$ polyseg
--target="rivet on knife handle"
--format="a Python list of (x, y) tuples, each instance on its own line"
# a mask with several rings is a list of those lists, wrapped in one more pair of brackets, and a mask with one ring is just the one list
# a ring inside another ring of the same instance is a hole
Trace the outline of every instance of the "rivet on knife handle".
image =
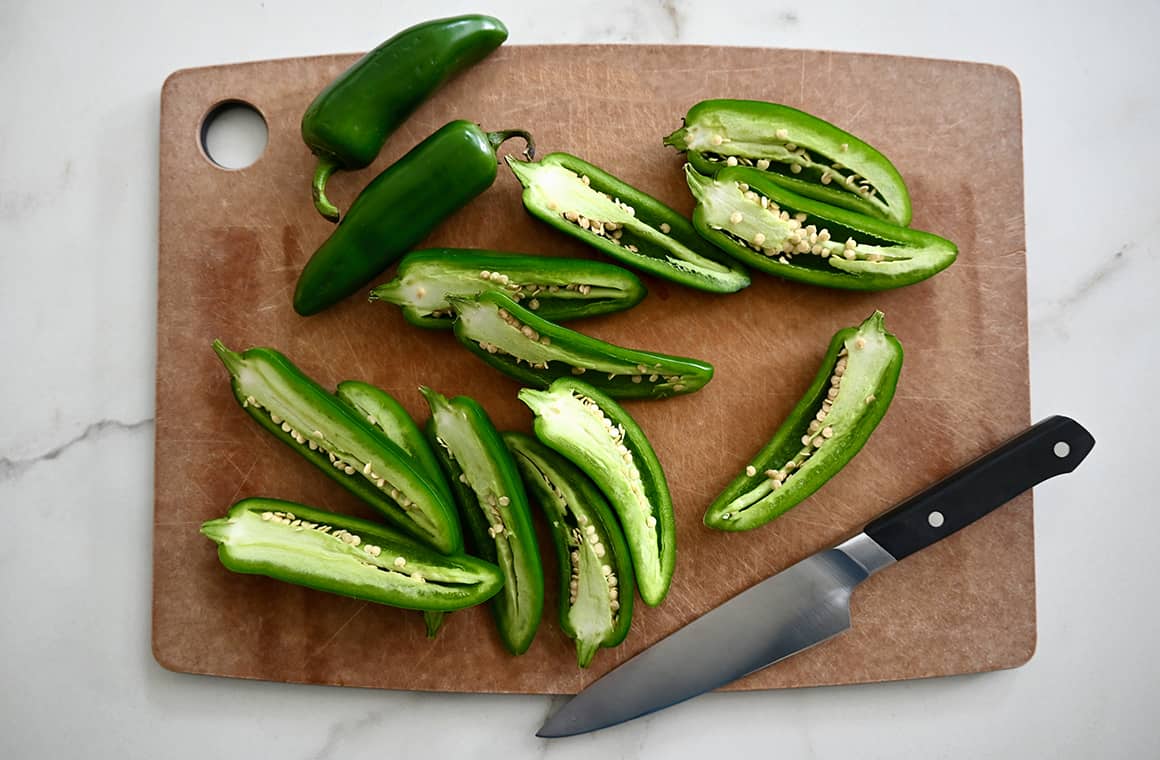
[(958, 470), (930, 488), (908, 499), (866, 526), (865, 533), (899, 560), (969, 525), (1028, 489), (1054, 476), (1073, 471), (1094, 447), (1094, 437), (1076, 421), (1064, 416), (1052, 416), (1033, 426), (1000, 447)]

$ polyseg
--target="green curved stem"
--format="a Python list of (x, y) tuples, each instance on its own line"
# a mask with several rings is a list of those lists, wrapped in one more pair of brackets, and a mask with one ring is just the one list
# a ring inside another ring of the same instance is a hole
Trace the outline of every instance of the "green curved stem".
[(320, 157), (315, 170), (312, 185), (312, 192), (315, 208), (323, 217), (332, 222), (338, 222), (340, 217), (339, 209), (328, 200), (325, 193), (325, 186), (330, 176), (337, 170), (341, 168), (340, 164), (332, 159)]
[(518, 137), (524, 140), (526, 146), (523, 152), (526, 160), (532, 160), (535, 156), (535, 144), (532, 136), (528, 131), (517, 129), (511, 130), (501, 130), (487, 133), (488, 140), (494, 150), (497, 151), (503, 142), (514, 137)]

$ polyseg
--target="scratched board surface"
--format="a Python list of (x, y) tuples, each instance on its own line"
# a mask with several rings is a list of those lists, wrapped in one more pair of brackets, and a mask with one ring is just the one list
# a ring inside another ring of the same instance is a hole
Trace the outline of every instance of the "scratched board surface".
[[(395, 308), (354, 297), (312, 319), (295, 316), (290, 301), (299, 270), (332, 228), (312, 210), (308, 185), (314, 160), (299, 138), (299, 117), (316, 92), (357, 58), (349, 55), (262, 62), (180, 71), (162, 89), (153, 648), (158, 662), (173, 670), (249, 678), (401, 689), (572, 694), (612, 667), (766, 576), (850, 534), (876, 514), (1028, 425), (1029, 410), (1020, 98), (1018, 82), (1006, 69), (977, 64), (827, 52), (675, 46), (512, 46), (453, 81), (404, 124), (369, 170), (334, 177), (330, 195), (345, 209), (371, 177), (449, 119), (468, 118), (489, 127), (533, 130), (542, 154), (559, 149), (583, 156), (688, 214), (693, 204), (682, 179), (680, 156), (660, 143), (694, 102), (711, 97), (757, 98), (802, 107), (858, 134), (892, 158), (912, 189), (915, 226), (956, 240), (962, 255), (950, 269), (926, 282), (892, 292), (861, 294), (813, 288), (755, 273), (752, 287), (732, 296), (705, 295), (647, 276), (649, 295), (635, 310), (571, 325), (612, 342), (708, 360), (716, 366), (715, 379), (699, 393), (668, 400), (625, 403), (649, 436), (669, 477), (677, 517), (678, 559), (671, 594), (659, 609), (638, 604), (627, 642), (598, 654), (588, 671), (576, 669), (573, 645), (558, 628), (554, 556), (541, 536), (549, 590), (543, 625), (527, 655), (505, 654), (486, 607), (452, 614), (436, 642), (426, 640), (420, 615), (227, 572), (197, 526), (245, 496), (281, 497), (336, 511), (372, 516), (358, 501), (256, 425), (236, 404), (210, 344), (217, 337), (236, 349), (262, 344), (280, 349), (326, 388), (351, 377), (379, 384), (425, 421), (418, 385), (478, 398), (501, 429), (530, 430), (531, 414), (515, 399), (518, 386), (461, 349), (450, 334), (410, 328)], [(1030, 658), (1035, 644), (1032, 501), (1026, 494), (965, 531), (873, 578), (854, 595), (851, 632), (729, 688), (755, 689), (924, 677), (1014, 667)], [(861, 454), (820, 492), (774, 523), (746, 534), (721, 534), (701, 526), (703, 510), (776, 428), (809, 384), (832, 332), (861, 320), (878, 308), (907, 351), (898, 391), (890, 411)], [(522, 208), (515, 178), (502, 166), (495, 186), (437, 229), (426, 244), (593, 257), (595, 252), (533, 220)], [(204, 115), (227, 99), (251, 102), (269, 123), (269, 145), (254, 165), (239, 171), (221, 170), (205, 158), (198, 137)]]

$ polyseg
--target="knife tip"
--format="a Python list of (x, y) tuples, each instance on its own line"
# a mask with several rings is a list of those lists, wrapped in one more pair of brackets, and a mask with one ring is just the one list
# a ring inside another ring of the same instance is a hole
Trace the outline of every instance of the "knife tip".
[(559, 738), (570, 735), (569, 733), (560, 731), (552, 726), (553, 721), (549, 718), (535, 734), (536, 737), (548, 739)]
[(535, 736), (539, 738), (552, 739), (571, 736), (584, 731), (576, 731), (572, 721), (565, 716), (566, 710), (560, 710), (554, 715), (547, 719), (536, 733)]

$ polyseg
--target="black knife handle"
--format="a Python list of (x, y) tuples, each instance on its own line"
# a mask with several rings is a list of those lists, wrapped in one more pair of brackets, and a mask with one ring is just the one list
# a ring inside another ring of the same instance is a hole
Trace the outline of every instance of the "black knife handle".
[(1065, 416), (1053, 416), (1042, 421), (870, 522), (863, 531), (898, 560), (928, 546), (965, 527), (1034, 486), (1054, 476), (1073, 471), (1094, 447), (1095, 441), (1091, 434), (1077, 422)]

